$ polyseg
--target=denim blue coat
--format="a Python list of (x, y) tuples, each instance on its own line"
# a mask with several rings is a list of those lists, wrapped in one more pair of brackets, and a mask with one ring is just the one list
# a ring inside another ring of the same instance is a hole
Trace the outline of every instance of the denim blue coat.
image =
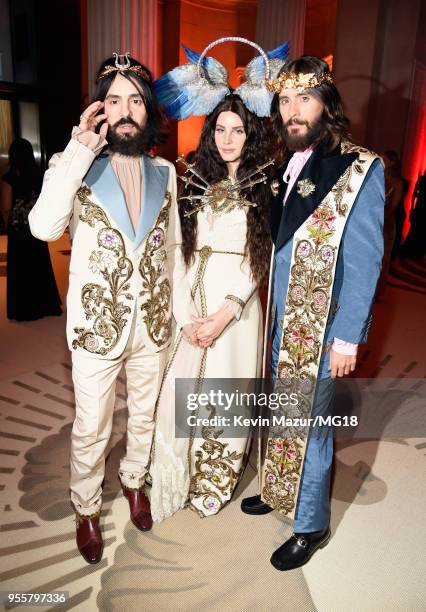
[[(371, 321), (371, 309), (380, 272), (383, 250), (384, 175), (382, 165), (378, 159), (371, 165), (351, 210), (343, 234), (337, 260), (330, 310), (325, 332), (324, 345), (330, 345), (335, 337), (355, 344), (366, 342)], [(311, 212), (307, 210), (298, 219), (294, 219), (295, 213), (289, 215), (292, 235), (282, 227), (286, 219), (285, 214), (272, 210), (272, 233), (275, 243), (275, 250), (271, 318), (272, 344), (272, 370), (275, 371), (279, 348), (287, 293), (294, 233)], [(300, 178), (315, 175), (315, 168), (327, 159), (332, 187), (341, 174), (342, 166), (338, 166), (333, 173), (333, 155), (330, 161), (319, 152), (311, 164), (312, 155), (301, 174)], [(329, 352), (324, 352), (321, 360), (319, 376), (323, 378), (329, 376)], [(282, 181), (283, 168), (280, 172), (280, 191), (271, 206), (283, 208), (282, 202), (285, 192), (285, 185)], [(300, 200), (293, 189), (286, 202), (285, 207), (296, 207)], [(314, 208), (322, 200), (326, 193), (320, 192), (313, 203)], [(346, 157), (341, 155), (334, 155), (339, 158)], [(348, 159), (352, 164), (353, 158)]]

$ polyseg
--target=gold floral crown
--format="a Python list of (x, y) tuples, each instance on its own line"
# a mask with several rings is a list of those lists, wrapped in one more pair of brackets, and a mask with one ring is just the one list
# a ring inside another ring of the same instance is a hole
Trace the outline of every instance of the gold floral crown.
[(131, 66), (129, 56), (131, 52), (127, 52), (123, 55), (120, 55), (114, 52), (113, 54), (115, 58), (115, 66), (109, 65), (105, 66), (101, 73), (97, 76), (96, 83), (113, 72), (124, 72), (129, 70), (142, 77), (145, 81), (151, 82), (151, 78), (147, 71), (140, 66), (139, 65)]
[(298, 91), (303, 91), (306, 89), (317, 87), (324, 83), (333, 83), (332, 75), (328, 73), (318, 76), (314, 73), (290, 72), (283, 72), (276, 80), (270, 79), (266, 81), (266, 86), (268, 90), (278, 94), (284, 89), (295, 89)]

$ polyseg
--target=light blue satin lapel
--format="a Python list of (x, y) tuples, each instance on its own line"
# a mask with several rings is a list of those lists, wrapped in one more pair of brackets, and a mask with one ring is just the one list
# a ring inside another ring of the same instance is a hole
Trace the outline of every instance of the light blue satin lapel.
[(141, 213), (139, 218), (136, 236), (134, 239), (134, 248), (136, 249), (154, 225), (156, 219), (163, 204), (169, 175), (169, 169), (165, 166), (155, 166), (148, 157), (144, 155), (141, 159), (142, 183), (142, 190)]
[(104, 208), (132, 242), (135, 240), (135, 235), (123, 193), (109, 159), (109, 157), (105, 156), (96, 158), (84, 180), (93, 192)]

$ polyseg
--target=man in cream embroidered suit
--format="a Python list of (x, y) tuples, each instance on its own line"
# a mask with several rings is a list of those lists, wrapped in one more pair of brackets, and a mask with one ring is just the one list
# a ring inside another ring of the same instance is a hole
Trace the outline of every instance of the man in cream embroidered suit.
[[(330, 415), (335, 377), (349, 374), (355, 369), (357, 345), (367, 339), (371, 308), (380, 271), (383, 248), (384, 178), (382, 165), (376, 155), (346, 141), (348, 122), (343, 113), (341, 100), (326, 63), (318, 58), (306, 56), (287, 63), (271, 86), (275, 94), (272, 109), (276, 127), (292, 156), (280, 171), (276, 197), (272, 205), (271, 229), (275, 246), (271, 299), (272, 356), (271, 369), (277, 383), (303, 381), (299, 388), (299, 401), (304, 410), (300, 416)], [(261, 473), (261, 494), (242, 501), (242, 510), (249, 514), (264, 514), (275, 509), (294, 519), (294, 535), (274, 552), (270, 561), (278, 570), (289, 570), (304, 565), (316, 550), (326, 545), (330, 537), (330, 505), (329, 494), (334, 440), (329, 432), (298, 431), (294, 429), (290, 432), (268, 438)]]
[[(119, 474), (124, 493), (129, 502), (132, 521), (142, 531), (152, 526), (149, 503), (143, 489), (152, 440), (154, 410), (170, 341), (172, 310), (179, 326), (183, 327), (189, 341), (196, 342), (190, 315), (196, 315), (180, 254), (181, 233), (176, 200), (176, 176), (174, 166), (163, 159), (148, 155), (149, 150), (164, 138), (164, 124), (152, 88), (151, 74), (146, 68), (126, 55), (106, 60), (98, 73), (96, 99), (81, 115), (81, 120), (64, 152), (53, 157), (46, 175), (40, 197), (30, 214), (31, 232), (40, 239), (55, 240), (61, 236), (68, 225), (73, 239), (67, 305), (67, 337), (72, 356), (76, 409), (71, 448), (71, 498), (77, 512), (77, 545), (86, 562), (97, 563), (102, 556), (102, 538), (99, 528), (99, 517), (106, 448), (111, 432), (116, 380), (123, 364), (126, 371), (129, 414), (127, 432), (127, 452), (120, 465)], [(101, 153), (108, 143), (108, 154)]]

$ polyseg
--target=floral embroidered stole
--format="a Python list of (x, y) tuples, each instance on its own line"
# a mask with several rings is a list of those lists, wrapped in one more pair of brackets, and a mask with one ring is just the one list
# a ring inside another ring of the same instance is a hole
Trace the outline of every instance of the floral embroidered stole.
[(260, 475), (261, 494), (262, 500), (275, 509), (288, 516), (294, 518), (309, 429), (302, 422), (311, 416), (317, 381), (324, 337), (329, 312), (338, 252), (347, 219), (368, 171), (376, 156), (365, 149), (343, 142), (341, 146), (342, 153), (356, 152), (359, 156), (345, 171), (320, 204), (294, 234), (292, 254), (276, 379), (274, 392), (297, 393), (298, 405), (289, 411), (286, 406), (285, 417), (300, 418), (301, 425), (294, 423), (271, 427), (265, 450), (265, 456)]

